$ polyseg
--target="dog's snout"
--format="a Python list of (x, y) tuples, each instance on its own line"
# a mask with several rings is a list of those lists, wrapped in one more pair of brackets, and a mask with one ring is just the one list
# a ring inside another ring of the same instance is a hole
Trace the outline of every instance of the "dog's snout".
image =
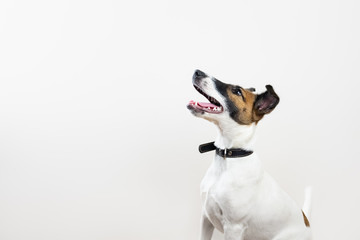
[(205, 73), (200, 70), (195, 70), (193, 77), (193, 79), (199, 78), (203, 78), (207, 76)]

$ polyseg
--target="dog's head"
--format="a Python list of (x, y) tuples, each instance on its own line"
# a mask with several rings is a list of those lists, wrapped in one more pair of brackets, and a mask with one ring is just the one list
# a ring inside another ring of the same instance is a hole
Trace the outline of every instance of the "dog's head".
[(266, 86), (266, 91), (260, 94), (256, 94), (254, 88), (246, 89), (236, 85), (227, 84), (220, 81), (215, 78), (208, 75), (200, 70), (196, 70), (193, 76), (193, 84), (196, 90), (208, 99), (210, 103), (206, 103), (191, 101), (190, 102), (187, 107), (195, 116), (203, 118), (215, 123), (219, 126), (223, 124), (229, 123), (229, 121), (242, 125), (249, 125), (257, 122), (262, 119), (264, 115), (269, 113), (276, 107), (279, 102), (279, 98), (270, 84)]

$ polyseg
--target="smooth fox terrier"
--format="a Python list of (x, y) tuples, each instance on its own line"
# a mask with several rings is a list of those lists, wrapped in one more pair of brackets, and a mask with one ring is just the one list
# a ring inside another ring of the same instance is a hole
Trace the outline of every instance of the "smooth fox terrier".
[(192, 78), (195, 89), (208, 99), (210, 103), (204, 103), (192, 101), (187, 106), (193, 115), (213, 122), (219, 128), (219, 135), (215, 142), (204, 144), (199, 147), (200, 152), (216, 150), (215, 158), (202, 181), (201, 186), (201, 191), (203, 198), (203, 205), (201, 225), (201, 240), (211, 240), (214, 227), (224, 234), (225, 240), (311, 240), (310, 224), (306, 216), (309, 206), (302, 210), (288, 194), (284, 192), (270, 175), (264, 171), (261, 162), (253, 151), (254, 137), (256, 126), (265, 114), (269, 114), (279, 103), (279, 99), (272, 86), (266, 85), (266, 91), (258, 95), (253, 88), (247, 89), (234, 85), (224, 83), (197, 69)]

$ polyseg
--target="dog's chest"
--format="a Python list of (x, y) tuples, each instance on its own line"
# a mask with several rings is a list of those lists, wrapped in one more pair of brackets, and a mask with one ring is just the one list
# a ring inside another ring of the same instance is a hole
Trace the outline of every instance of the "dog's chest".
[(256, 190), (262, 175), (262, 170), (261, 166), (254, 157), (250, 158), (228, 159), (225, 160), (217, 156), (203, 179), (201, 186), (201, 190), (203, 194), (204, 200), (203, 206), (206, 214), (215, 227), (221, 231), (223, 228), (224, 221), (240, 221), (245, 216), (246, 216), (253, 203), (252, 199), (256, 196)]

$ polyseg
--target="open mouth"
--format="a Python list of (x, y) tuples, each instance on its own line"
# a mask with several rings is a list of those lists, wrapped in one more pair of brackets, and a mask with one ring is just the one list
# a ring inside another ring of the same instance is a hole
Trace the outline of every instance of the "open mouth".
[(195, 85), (194, 84), (195, 89), (201, 94), (206, 97), (209, 101), (209, 103), (201, 102), (190, 101), (189, 106), (196, 110), (214, 114), (218, 114), (223, 112), (223, 108), (219, 102), (214, 98), (208, 95), (198, 87)]

